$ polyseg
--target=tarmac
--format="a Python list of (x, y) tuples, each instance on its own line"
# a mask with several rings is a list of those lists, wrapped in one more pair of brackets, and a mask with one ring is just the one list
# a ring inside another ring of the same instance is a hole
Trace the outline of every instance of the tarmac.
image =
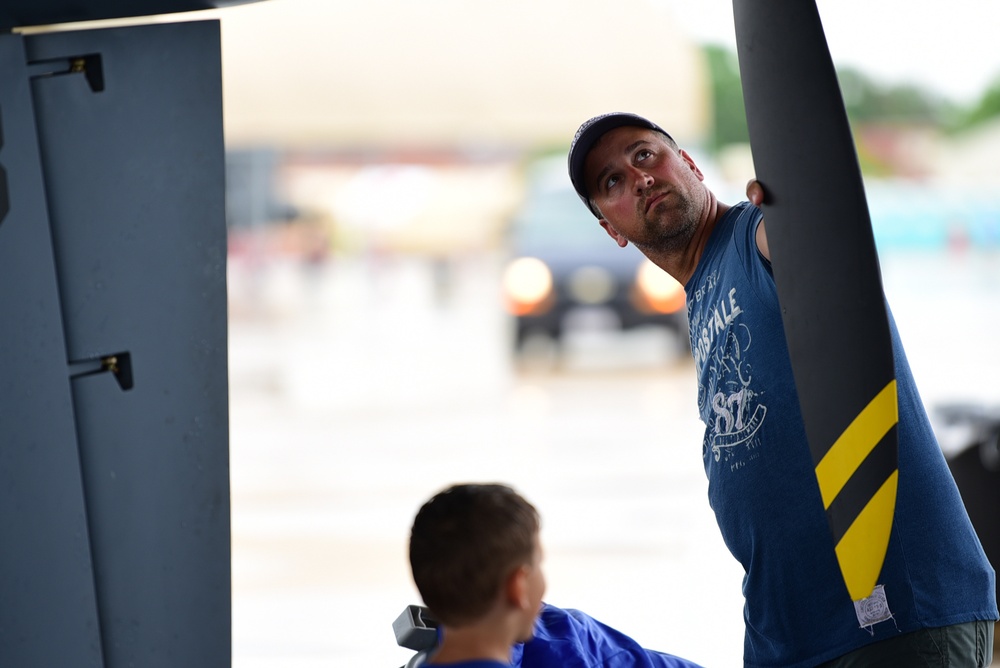
[[(395, 645), (391, 623), (406, 605), (421, 602), (408, 574), (405, 547), (410, 520), (425, 498), (452, 482), (495, 480), (514, 484), (542, 513), (549, 602), (585, 611), (652, 648), (683, 656), (708, 667), (742, 665), (742, 570), (724, 547), (707, 501), (692, 366), (659, 334), (644, 331), (626, 338), (602, 332), (580, 332), (558, 357), (544, 351), (518, 363), (509, 356), (509, 331), (495, 289), (497, 263), (487, 257), (457, 266), (454, 284), (443, 295), (425, 265), (405, 260), (375, 270), (363, 263), (349, 263), (307, 275), (294, 266), (272, 267), (266, 280), (250, 279), (231, 266), (230, 382), (233, 563), (233, 668), (398, 667), (413, 654)], [(1000, 316), (1000, 282), (992, 257), (948, 265), (945, 258), (883, 263), (887, 291), (927, 403), (958, 399), (998, 401), (996, 384), (989, 381), (1000, 366), (1000, 353), (992, 342)]]

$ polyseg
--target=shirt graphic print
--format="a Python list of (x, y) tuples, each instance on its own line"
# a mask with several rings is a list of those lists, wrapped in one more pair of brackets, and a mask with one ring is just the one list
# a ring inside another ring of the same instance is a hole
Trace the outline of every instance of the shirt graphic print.
[(694, 292), (689, 315), (694, 357), (699, 373), (698, 408), (707, 425), (703, 456), (728, 464), (734, 472), (759, 456), (757, 450), (760, 445), (757, 433), (766, 418), (767, 408), (754, 385), (753, 368), (746, 356), (754, 344), (753, 333), (741, 317), (743, 313), (736, 288), (718, 290), (718, 272), (711, 272)]

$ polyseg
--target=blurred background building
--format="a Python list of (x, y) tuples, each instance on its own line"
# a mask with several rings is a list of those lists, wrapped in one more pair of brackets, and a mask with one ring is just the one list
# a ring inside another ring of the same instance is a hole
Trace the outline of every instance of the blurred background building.
[[(416, 5), (390, 0), (356, 3), (271, 0), (216, 13), (224, 18), (225, 128), (231, 155), (230, 224), (238, 230), (296, 223), (309, 231), (279, 234), (281, 249), (315, 256), (317, 240), (325, 237), (331, 253), (361, 251), (417, 253), (438, 257), (498, 247), (506, 225), (526, 192), (528, 163), (547, 154), (564, 154), (570, 135), (584, 118), (613, 109), (630, 109), (657, 119), (714, 175), (716, 188), (734, 200), (754, 170), (746, 141), (738, 68), (732, 47), (696, 43), (676, 17), (672, 3), (631, 0), (610, 12), (599, 2), (520, 2), (484, 5), (442, 0)], [(851, 65), (840, 70), (845, 99), (856, 133), (858, 152), (875, 201), (883, 181), (924, 191), (929, 183), (967, 192), (995, 188), (1000, 177), (990, 164), (998, 145), (996, 87), (961, 107), (934, 90), (908, 82), (883, 84)], [(995, 222), (984, 232), (981, 221), (969, 221), (972, 237), (995, 236)], [(648, 35), (636, 36), (638, 22)]]

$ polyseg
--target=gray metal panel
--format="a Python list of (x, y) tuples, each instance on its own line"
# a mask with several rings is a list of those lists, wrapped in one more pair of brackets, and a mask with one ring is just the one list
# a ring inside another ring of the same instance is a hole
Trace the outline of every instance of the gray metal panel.
[[(38, 64), (33, 89), (70, 362), (82, 368), (90, 361), (125, 352), (134, 384), (124, 389), (109, 372), (77, 376), (72, 383), (91, 532), (106, 666), (229, 666), (231, 653), (227, 350), (225, 272), (226, 258), (219, 23), (208, 21), (36, 35), (27, 38), (29, 60)], [(70, 74), (61, 63), (80, 63), (87, 57), (86, 73)]]
[(22, 36), (0, 34), (0, 122), (2, 133), (0, 186), (10, 207), (0, 219), (0, 666), (36, 667), (65, 666), (102, 666), (102, 659), (91, 557), (54, 260)]

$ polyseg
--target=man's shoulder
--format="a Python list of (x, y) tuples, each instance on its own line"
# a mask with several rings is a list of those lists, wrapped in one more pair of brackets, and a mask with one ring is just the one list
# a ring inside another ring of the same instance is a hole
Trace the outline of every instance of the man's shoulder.
[(740, 252), (745, 246), (747, 241), (753, 241), (758, 222), (762, 219), (762, 211), (748, 201), (743, 201), (729, 207), (719, 218), (713, 229), (702, 257), (703, 262), (706, 257), (719, 261), (733, 251)]

